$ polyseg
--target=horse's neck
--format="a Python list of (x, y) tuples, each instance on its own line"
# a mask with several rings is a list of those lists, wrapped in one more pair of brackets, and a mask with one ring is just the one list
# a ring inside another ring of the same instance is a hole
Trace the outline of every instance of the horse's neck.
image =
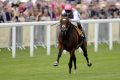
[(71, 22), (69, 26), (68, 24), (69, 28), (68, 33), (71, 33), (69, 32), (73, 33), (74, 30), (74, 26)]

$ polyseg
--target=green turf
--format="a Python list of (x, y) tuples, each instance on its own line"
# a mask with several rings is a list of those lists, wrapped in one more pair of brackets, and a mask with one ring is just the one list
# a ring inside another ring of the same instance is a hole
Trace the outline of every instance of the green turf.
[(52, 55), (48, 56), (46, 54), (46, 49), (42, 48), (39, 48), (35, 49), (35, 52), (34, 57), (30, 58), (29, 55), (29, 49), (22, 50), (22, 51), (18, 49), (17, 51), (16, 58), (14, 59), (11, 58), (11, 52), (6, 49), (1, 49), (0, 54), (0, 80), (120, 80), (120, 44), (118, 45), (114, 44), (113, 50), (111, 51), (108, 50), (108, 46), (104, 44), (99, 46), (99, 51), (96, 53), (94, 53), (94, 50), (92, 45), (90, 46), (88, 46), (88, 53), (91, 60), (93, 64), (92, 67), (87, 67), (86, 62), (86, 61), (83, 55), (77, 51), (76, 50), (77, 62), (77, 73), (75, 74), (73, 73), (73, 69), (72, 71), (72, 75), (68, 74), (68, 68), (69, 54), (63, 54), (60, 60), (60, 64), (58, 67), (54, 67), (53, 64), (55, 62), (58, 50), (57, 49), (57, 48), (52, 47), (51, 54)]

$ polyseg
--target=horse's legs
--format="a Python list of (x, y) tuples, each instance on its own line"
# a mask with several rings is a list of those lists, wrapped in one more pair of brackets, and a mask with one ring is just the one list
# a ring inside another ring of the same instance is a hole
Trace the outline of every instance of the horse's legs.
[(69, 67), (69, 72), (71, 75), (72, 63), (72, 54), (70, 52), (70, 57), (68, 65)]
[(81, 48), (83, 50), (83, 54), (85, 57), (87, 61), (87, 65), (89, 66), (93, 65), (92, 64), (89, 59), (88, 57), (87, 50), (87, 42), (84, 40), (82, 45)]
[(74, 63), (74, 68), (76, 72), (76, 61), (75, 50), (74, 50), (70, 52), (70, 58), (68, 66), (69, 66), (69, 72), (71, 75), (72, 63), (73, 61)]
[(61, 57), (63, 50), (64, 49), (59, 49), (59, 50), (56, 62), (55, 61), (54, 66), (58, 66), (60, 57)]
[(74, 66), (75, 72), (76, 70), (76, 57), (74, 53), (73, 56)]

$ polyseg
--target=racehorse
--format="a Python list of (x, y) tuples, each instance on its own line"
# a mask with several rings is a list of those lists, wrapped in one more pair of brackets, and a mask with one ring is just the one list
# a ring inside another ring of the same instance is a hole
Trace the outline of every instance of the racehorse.
[(65, 50), (69, 52), (70, 53), (70, 57), (68, 65), (69, 67), (69, 72), (71, 75), (72, 63), (73, 61), (74, 63), (74, 68), (76, 72), (76, 59), (75, 50), (79, 48), (80, 47), (83, 51), (83, 53), (86, 59), (88, 67), (89, 66), (93, 65), (92, 64), (88, 57), (87, 50), (87, 42), (84, 38), (83, 40), (81, 36), (79, 33), (76, 29), (76, 26), (72, 24), (69, 18), (67, 17), (62, 17), (60, 20), (60, 24), (59, 28), (60, 26), (60, 31), (58, 37), (58, 46), (59, 50), (56, 62), (55, 62), (54, 66), (58, 66), (59, 64), (59, 60), (62, 54), (63, 50)]

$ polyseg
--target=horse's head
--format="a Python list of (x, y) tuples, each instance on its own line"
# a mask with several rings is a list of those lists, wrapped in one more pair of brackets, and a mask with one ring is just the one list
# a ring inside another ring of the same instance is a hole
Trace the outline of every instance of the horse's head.
[(60, 21), (60, 29), (62, 32), (66, 32), (68, 30), (70, 23), (70, 22), (68, 17), (62, 17)]

